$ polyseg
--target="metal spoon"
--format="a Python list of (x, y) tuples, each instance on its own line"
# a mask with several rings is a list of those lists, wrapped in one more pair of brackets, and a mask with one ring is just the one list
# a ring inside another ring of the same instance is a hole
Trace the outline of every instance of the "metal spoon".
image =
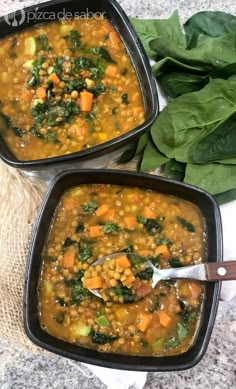
[[(155, 288), (156, 284), (161, 280), (170, 279), (191, 279), (210, 282), (232, 280), (236, 280), (236, 261), (215, 262), (211, 262), (190, 266), (186, 266), (177, 268), (163, 269), (157, 269), (149, 260), (145, 262), (145, 267), (150, 267), (153, 269), (152, 288)], [(92, 264), (91, 266), (101, 265), (108, 259), (118, 258), (125, 253), (115, 253), (103, 257)], [(98, 289), (87, 289), (92, 293), (101, 299), (102, 297), (100, 294)], [(139, 255), (131, 253), (136, 257), (140, 257)]]

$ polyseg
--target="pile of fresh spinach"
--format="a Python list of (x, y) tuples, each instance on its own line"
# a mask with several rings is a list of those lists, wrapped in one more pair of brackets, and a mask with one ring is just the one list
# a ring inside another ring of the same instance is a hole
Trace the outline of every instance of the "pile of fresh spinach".
[(131, 20), (141, 39), (148, 56), (154, 60), (153, 72), (159, 84), (169, 97), (170, 102), (159, 115), (148, 136), (146, 134), (141, 138), (135, 151), (131, 151), (127, 158), (131, 157), (138, 151), (142, 150), (142, 157), (140, 164), (140, 171), (150, 171), (161, 166), (166, 176), (181, 181), (192, 184), (206, 190), (212, 194), (220, 204), (236, 199), (236, 45), (236, 17), (222, 12), (200, 12), (191, 17), (181, 29), (177, 11), (168, 19), (162, 20), (155, 19), (143, 20), (135, 19)]

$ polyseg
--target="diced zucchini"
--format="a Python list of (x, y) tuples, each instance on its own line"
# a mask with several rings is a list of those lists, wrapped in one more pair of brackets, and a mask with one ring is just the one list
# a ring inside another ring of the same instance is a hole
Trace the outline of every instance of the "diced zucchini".
[(25, 54), (28, 55), (33, 55), (35, 54), (37, 49), (36, 40), (34, 37), (29, 37), (25, 39)]
[(34, 64), (34, 60), (30, 60), (28, 61), (23, 64), (23, 67), (29, 70), (31, 70), (33, 68)]
[(86, 78), (85, 80), (87, 87), (87, 88), (91, 89), (94, 88), (95, 84), (94, 80), (93, 80)]
[(53, 290), (53, 286), (54, 287), (52, 283), (50, 281), (46, 280), (44, 282), (44, 290), (47, 295), (48, 295), (52, 294)]
[(70, 32), (73, 28), (73, 26), (71, 25), (62, 24), (60, 27), (60, 32), (64, 34), (66, 34), (70, 33)]
[(96, 324), (98, 324), (100, 326), (109, 326), (110, 323), (109, 322), (106, 316), (104, 315), (102, 315), (98, 317), (95, 319)]
[(83, 194), (83, 190), (80, 188), (76, 188), (72, 189), (70, 193), (72, 197), (77, 197), (75, 196), (82, 195)]
[(91, 327), (78, 322), (76, 323), (75, 323), (70, 327), (72, 332), (74, 336), (79, 337), (77, 336), (82, 336), (86, 337), (89, 336), (90, 333), (92, 329)]
[(152, 348), (153, 352), (157, 352), (161, 351), (162, 347), (163, 349), (164, 342), (164, 338), (160, 338), (158, 339), (152, 344)]

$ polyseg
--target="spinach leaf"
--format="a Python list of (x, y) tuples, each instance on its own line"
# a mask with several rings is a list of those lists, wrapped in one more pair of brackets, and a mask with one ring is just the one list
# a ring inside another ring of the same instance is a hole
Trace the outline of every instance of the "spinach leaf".
[(108, 222), (103, 225), (103, 230), (105, 234), (107, 234), (115, 231), (119, 231), (122, 229), (119, 226), (111, 222)]
[(145, 147), (147, 143), (148, 136), (148, 132), (145, 132), (139, 139), (138, 141), (134, 143), (133, 147), (127, 150), (121, 155), (117, 161), (117, 163), (121, 164), (123, 163), (127, 163), (132, 160), (135, 155), (140, 153)]
[(153, 271), (154, 272), (152, 268), (150, 267), (146, 267), (145, 269), (137, 273), (136, 276), (140, 278), (142, 280), (148, 280), (152, 279), (153, 275)]
[(136, 218), (138, 223), (143, 224), (149, 235), (154, 235), (157, 233), (161, 232), (163, 228), (160, 224), (156, 219), (146, 218), (140, 217), (142, 216), (137, 216), (137, 218)]
[(129, 253), (127, 256), (130, 261), (132, 265), (132, 266), (136, 267), (143, 263), (147, 262), (147, 258), (145, 257), (134, 254)]
[(93, 254), (92, 251), (90, 244), (92, 243), (85, 238), (83, 236), (80, 240), (78, 245), (79, 249), (78, 259), (83, 262), (84, 262), (88, 259), (92, 257)]
[(66, 248), (78, 242), (75, 242), (77, 241), (70, 239), (72, 238), (67, 237), (65, 241), (62, 246), (64, 248)]
[(215, 199), (219, 205), (232, 201), (236, 199), (236, 189), (232, 189), (232, 190), (221, 193), (218, 194), (214, 196)]
[(82, 282), (81, 281), (76, 283), (71, 291), (71, 295), (70, 302), (71, 305), (77, 305), (81, 302), (87, 297), (88, 297), (90, 293), (87, 289), (83, 288)]
[(43, 35), (39, 35), (36, 39), (37, 52), (38, 51), (43, 50), (49, 52), (53, 51), (52, 50), (51, 46), (50, 48), (48, 42), (48, 38), (46, 34), (41, 34)]
[(195, 232), (195, 228), (194, 225), (185, 219), (181, 217), (177, 216), (177, 220), (185, 230), (186, 230), (193, 233)]
[(179, 72), (166, 72), (158, 78), (161, 86), (168, 96), (174, 98), (184, 94), (199, 90), (203, 88), (209, 81), (209, 76), (203, 75)]
[(114, 287), (110, 289), (110, 290), (118, 296), (123, 298), (125, 304), (126, 303), (132, 303), (135, 299), (134, 294), (133, 296), (132, 290), (124, 286), (120, 283), (118, 283), (117, 286)]
[(170, 258), (168, 261), (169, 265), (174, 268), (182, 267), (183, 265), (181, 261), (177, 258)]
[(130, 253), (134, 251), (134, 249), (133, 245), (131, 245), (122, 250), (119, 250), (119, 252), (123, 252)]
[(81, 270), (78, 272), (73, 274), (72, 278), (70, 279), (64, 279), (64, 282), (67, 287), (73, 287), (77, 285), (81, 285), (81, 280), (84, 275), (85, 270)]
[(75, 232), (78, 233), (84, 232), (85, 229), (84, 224), (85, 223), (79, 223), (77, 227), (76, 228)]
[(185, 37), (181, 29), (179, 21), (178, 12), (174, 10), (174, 12), (169, 19), (139, 19), (131, 18), (131, 21), (139, 36), (142, 42), (146, 52), (148, 56), (155, 59), (157, 54), (151, 50), (149, 46), (149, 42), (157, 37), (163, 38), (165, 37), (169, 37), (175, 41), (177, 45), (185, 47)]
[(117, 336), (110, 336), (102, 333), (96, 332), (98, 331), (93, 331), (92, 334), (92, 342), (98, 344), (103, 345), (107, 343), (111, 343), (112, 342), (118, 338)]
[(173, 243), (174, 242), (164, 237), (161, 237), (156, 239), (156, 243), (159, 245), (164, 245), (171, 246)]
[(56, 317), (52, 318), (59, 324), (62, 324), (64, 322), (65, 312), (62, 311), (58, 313)]
[(184, 323), (179, 322), (177, 325), (177, 332), (179, 341), (181, 341), (187, 337), (189, 332)]
[(95, 200), (91, 200), (87, 203), (85, 203), (81, 205), (81, 207), (82, 209), (85, 214), (93, 214), (94, 212), (98, 207), (98, 205), (96, 201)]
[(44, 61), (44, 59), (42, 55), (39, 55), (37, 59), (34, 63), (34, 65), (31, 71), (31, 76), (29, 80), (28, 81), (28, 86), (38, 87), (37, 86), (39, 85), (40, 81), (39, 71), (41, 70), (42, 64)]
[(182, 163), (179, 162), (174, 159), (172, 159), (166, 163), (164, 169), (165, 167), (165, 176), (167, 176), (169, 178), (179, 181), (183, 181), (185, 174), (186, 164)]
[(17, 137), (23, 137), (24, 133), (19, 127), (12, 126), (12, 129), (14, 133)]
[(193, 154), (193, 161), (198, 163), (202, 163), (210, 161), (214, 161), (234, 157), (236, 156), (236, 111), (231, 116), (222, 122), (211, 132), (203, 138), (197, 144), (194, 149)]
[(206, 164), (188, 164), (186, 168), (186, 172), (184, 182), (189, 183), (205, 190), (209, 192), (214, 195), (229, 191), (236, 189), (236, 183), (235, 179), (231, 179), (236, 177), (236, 165), (231, 165), (215, 163), (210, 163)]
[(236, 76), (232, 76), (227, 80), (215, 79), (210, 81), (209, 84), (199, 91), (180, 96), (174, 100), (159, 114), (158, 119), (154, 124), (151, 130), (153, 140), (161, 152), (171, 159), (173, 158), (179, 162), (192, 162), (193, 158), (193, 151), (197, 143), (214, 129), (222, 120), (227, 119), (230, 115), (236, 111), (236, 95), (234, 91), (236, 87)]
[(147, 346), (148, 348), (148, 342), (144, 339), (142, 339), (141, 338), (140, 343), (141, 346), (146, 348)]
[(67, 41), (69, 50), (72, 52), (75, 52), (81, 45), (81, 34), (76, 30), (71, 30), (69, 35), (67, 35), (64, 39)]
[(113, 60), (109, 53), (105, 48), (101, 47), (94, 47), (96, 48), (92, 48), (92, 52), (97, 55), (103, 59), (108, 63), (115, 63), (117, 62)]
[(205, 36), (209, 36), (214, 38), (223, 36), (236, 29), (236, 17), (232, 15), (223, 12), (215, 11), (217, 12), (208, 11), (205, 11), (194, 14), (184, 25), (184, 29), (186, 34), (187, 48), (190, 49), (197, 46), (198, 42)]
[(140, 168), (140, 171), (144, 172), (148, 172), (153, 170), (165, 164), (168, 160), (168, 158), (157, 149), (157, 148), (150, 137), (149, 138), (148, 142), (144, 150)]
[(126, 104), (127, 106), (129, 103), (129, 101), (128, 94), (126, 93), (121, 96), (122, 103)]
[(57, 297), (56, 298), (56, 304), (57, 302), (60, 306), (64, 307), (68, 305), (67, 304), (64, 300), (63, 298)]
[(178, 346), (179, 345), (179, 341), (175, 338), (170, 338), (172, 339), (168, 339), (165, 343), (165, 346), (168, 348), (173, 348)]
[(83, 78), (75, 77), (72, 79), (63, 78), (63, 80), (66, 84), (63, 89), (63, 92), (69, 94), (73, 91), (75, 90), (79, 92), (83, 90), (83, 89), (87, 87), (87, 85)]

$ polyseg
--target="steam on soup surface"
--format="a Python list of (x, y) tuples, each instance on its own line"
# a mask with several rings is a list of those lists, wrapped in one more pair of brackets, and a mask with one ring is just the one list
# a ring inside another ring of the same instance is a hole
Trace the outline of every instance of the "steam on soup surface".
[[(42, 328), (54, 336), (65, 341), (101, 351), (137, 355), (151, 355), (160, 356), (180, 354), (188, 350), (194, 339), (197, 330), (201, 309), (203, 294), (203, 287), (201, 283), (188, 280), (169, 280), (159, 282), (154, 290), (150, 286), (151, 273), (149, 268), (143, 267), (148, 258), (158, 268), (167, 268), (201, 263), (205, 254), (204, 225), (202, 215), (196, 206), (180, 198), (143, 189), (108, 185), (83, 185), (66, 191), (59, 202), (50, 230), (49, 236), (42, 255), (43, 262), (41, 276), (39, 283), (39, 316)], [(123, 252), (121, 258), (91, 268), (91, 264), (99, 258), (115, 252)], [(97, 298), (87, 288), (102, 288), (103, 299)], [(134, 255), (139, 254), (141, 258)]]
[(64, 21), (57, 21), (32, 27), (2, 39), (0, 47), (0, 66), (2, 70), (0, 77), (0, 132), (11, 150), (19, 160), (32, 160), (53, 157), (68, 154), (89, 148), (117, 137), (133, 129), (144, 122), (144, 108), (138, 80), (130, 58), (117, 32), (108, 20), (102, 19), (75, 19)]

